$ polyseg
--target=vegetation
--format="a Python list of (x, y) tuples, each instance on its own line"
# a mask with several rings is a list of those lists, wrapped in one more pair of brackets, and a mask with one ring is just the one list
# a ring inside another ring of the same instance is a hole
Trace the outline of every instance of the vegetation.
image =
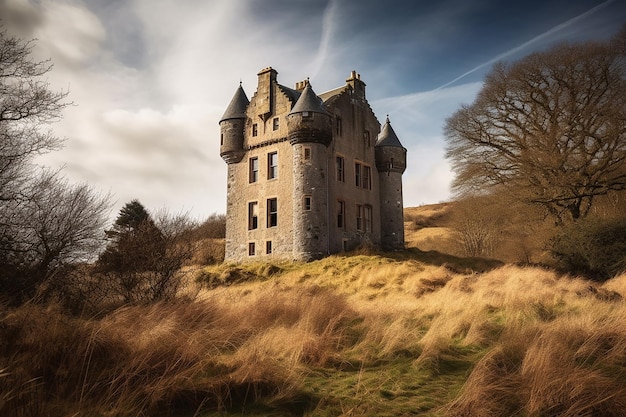
[(563, 44), (545, 52), (536, 53), (511, 64), (498, 63), (486, 78), (483, 88), (473, 104), (464, 106), (446, 121), (446, 134), (448, 142), (447, 157), (451, 160), (456, 176), (453, 186), (463, 194), (483, 194), (488, 191), (502, 189), (519, 200), (542, 207), (557, 223), (588, 216), (597, 197), (626, 190), (626, 100), (625, 29), (611, 41), (602, 43)]
[(307, 264), (212, 266), (197, 270), (199, 278), (236, 268), (247, 279), (201, 291), (194, 301), (183, 300), (122, 307), (101, 318), (69, 317), (53, 306), (26, 304), (17, 308), (4, 308), (0, 320), (0, 412), (6, 416), (40, 415), (193, 416), (263, 415), (290, 416), (396, 416), (623, 415), (625, 393), (623, 364), (626, 359), (626, 274), (600, 285), (565, 277), (544, 269), (504, 266), (481, 273), (456, 273), (447, 267), (422, 262), (417, 252), (392, 257), (377, 255), (335, 256)]
[[(222, 263), (225, 216), (213, 215), (199, 226), (184, 215), (148, 212), (137, 200), (126, 203), (107, 235), (107, 247), (100, 253), (107, 200), (84, 185), (70, 186), (55, 173), (37, 171), (30, 163), (36, 155), (59, 147), (59, 140), (41, 128), (61, 115), (66, 92), (51, 93), (42, 79), (51, 65), (29, 61), (30, 44), (0, 34), (0, 344), (0, 415), (10, 417), (35, 416), (333, 416), (543, 416), (626, 416), (626, 277), (624, 201), (623, 71), (623, 44), (565, 46), (509, 67), (496, 66), (477, 102), (449, 120), (448, 131), (453, 138), (450, 152), (468, 188), (481, 184), (497, 185), (493, 190), (455, 202), (407, 210), (407, 250), (382, 255), (370, 249), (308, 263), (253, 263), (237, 265)], [(563, 223), (565, 212), (575, 221), (563, 228), (523, 203), (537, 203)], [(584, 274), (596, 282), (537, 266), (515, 266), (504, 262), (546, 265), (546, 259), (569, 273)], [(542, 108), (519, 106), (526, 94)], [(589, 83), (598, 70), (607, 78)], [(478, 145), (467, 142), (479, 130)], [(499, 172), (496, 164), (516, 162)], [(581, 87), (575, 74), (587, 76)], [(565, 104), (555, 115), (547, 111)]]
[(565, 228), (554, 238), (551, 247), (551, 251), (557, 262), (556, 266), (562, 270), (601, 281), (609, 279), (617, 274), (626, 270), (626, 217), (602, 219), (593, 218)]
[(0, 295), (16, 306), (35, 297), (46, 299), (66, 285), (60, 272), (78, 263), (93, 259), (102, 242), (102, 230), (109, 210), (108, 197), (95, 192), (86, 184), (70, 185), (57, 173), (36, 167), (32, 161), (38, 155), (57, 149), (62, 141), (49, 130), (49, 125), (60, 117), (61, 111), (69, 104), (65, 100), (67, 93), (50, 91), (45, 76), (51, 69), (51, 63), (33, 61), (30, 56), (32, 44), (9, 36), (0, 27), (0, 264), (2, 268), (0, 275)]

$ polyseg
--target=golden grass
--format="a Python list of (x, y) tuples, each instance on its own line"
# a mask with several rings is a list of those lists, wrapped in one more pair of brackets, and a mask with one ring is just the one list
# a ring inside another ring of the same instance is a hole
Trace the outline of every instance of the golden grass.
[(626, 407), (626, 307), (626, 274), (600, 286), (539, 268), (508, 265), (482, 273), (456, 273), (444, 265), (430, 265), (405, 254), (392, 257), (377, 255), (334, 256), (306, 264), (213, 265), (197, 272), (207, 285), (194, 300), (121, 308), (100, 319), (70, 318), (55, 308), (32, 305), (3, 310), (0, 319), (0, 415), (9, 417), (32, 415), (67, 416), (109, 415), (122, 416), (297, 415), (301, 416), (418, 415), (430, 416), (593, 415), (622, 416)]

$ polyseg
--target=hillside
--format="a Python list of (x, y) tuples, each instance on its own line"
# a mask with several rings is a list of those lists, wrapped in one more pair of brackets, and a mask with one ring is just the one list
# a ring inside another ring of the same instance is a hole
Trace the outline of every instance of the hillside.
[(0, 325), (0, 414), (8, 417), (30, 415), (67, 416), (109, 415), (114, 416), (399, 416), (626, 415), (626, 381), (623, 370), (626, 359), (626, 274), (600, 285), (537, 268), (523, 268), (477, 258), (462, 258), (427, 248), (448, 236), (440, 225), (448, 208), (446, 204), (408, 209), (408, 251), (382, 254), (365, 252), (332, 256), (315, 262), (235, 265), (224, 264), (195, 268), (185, 296), (175, 302), (120, 307), (98, 318), (68, 316), (56, 307), (30, 304), (14, 309), (3, 308)]
[[(422, 260), (374, 255), (358, 255), (346, 257), (332, 257), (305, 265), (259, 265), (242, 268), (225, 266), (204, 271), (204, 278), (244, 276), (248, 273), (252, 281), (216, 288), (203, 294), (204, 299), (228, 309), (246, 312), (236, 326), (248, 326), (247, 313), (263, 324), (236, 354), (243, 362), (258, 361), (292, 369), (304, 367), (298, 377), (298, 396), (304, 395), (307, 403), (301, 415), (414, 415), (437, 416), (584, 415), (623, 415), (624, 382), (623, 365), (626, 355), (626, 311), (622, 297), (626, 295), (626, 274), (596, 287), (583, 280), (561, 277), (544, 269), (503, 266), (480, 273), (455, 273), (447, 266), (436, 266), (427, 256)], [(425, 254), (416, 252), (416, 259)]]

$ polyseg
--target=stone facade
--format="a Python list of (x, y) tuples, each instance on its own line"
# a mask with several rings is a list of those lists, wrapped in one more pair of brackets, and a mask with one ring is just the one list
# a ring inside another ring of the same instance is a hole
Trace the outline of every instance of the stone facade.
[(221, 134), (220, 154), (228, 165), (226, 239), (226, 261), (240, 261), (273, 258), (280, 259), (309, 260), (365, 245), (391, 250), (404, 248), (402, 174), (406, 167), (406, 150), (401, 144), (387, 119), (382, 129), (365, 96), (365, 84), (354, 71), (342, 87), (317, 95), (308, 81), (297, 82), (294, 89), (278, 84), (276, 70), (267, 67), (259, 72), (257, 91), (249, 101), (240, 85), (220, 122)]

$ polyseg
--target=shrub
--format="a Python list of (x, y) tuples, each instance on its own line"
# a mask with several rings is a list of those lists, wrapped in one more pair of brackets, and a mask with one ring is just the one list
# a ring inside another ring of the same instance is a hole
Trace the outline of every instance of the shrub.
[(604, 281), (626, 270), (626, 218), (601, 219), (595, 218), (589, 218), (575, 223), (566, 227), (551, 241), (550, 250), (556, 262), (556, 266), (561, 270), (572, 274), (581, 275), (599, 281)]

